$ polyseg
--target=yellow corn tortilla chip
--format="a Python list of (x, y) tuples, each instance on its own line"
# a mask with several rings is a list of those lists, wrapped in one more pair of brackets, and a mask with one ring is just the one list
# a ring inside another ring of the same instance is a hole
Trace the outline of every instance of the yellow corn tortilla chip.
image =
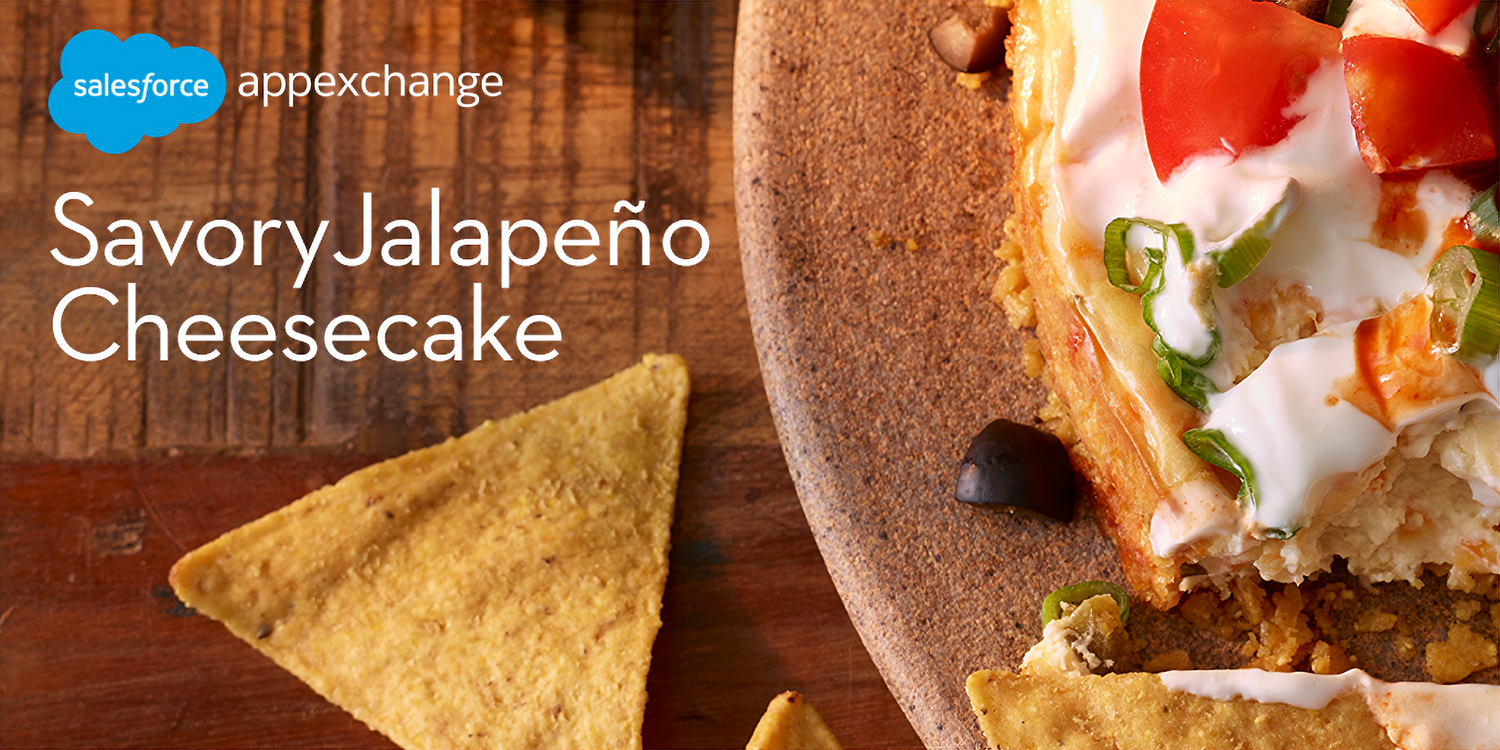
[(1169, 689), (1156, 674), (1138, 673), (1078, 676), (1060, 675), (1019, 675), (997, 671), (979, 671), (967, 678), (966, 690), (990, 748), (1394, 748), (1361, 694), (1354, 692), (1338, 696), (1325, 708), (1317, 710), (1239, 699), (1221, 701)]
[(842, 746), (827, 725), (815, 707), (797, 692), (787, 691), (775, 697), (758, 723), (745, 750), (842, 750)]
[(676, 355), (654, 356), (594, 386), (501, 422), (487, 422), (466, 435), (368, 467), (185, 555), (172, 569), (171, 581), (180, 599), (214, 619), (356, 717), (404, 747), (640, 747), (647, 671), (659, 618), (689, 388), (686, 364)]

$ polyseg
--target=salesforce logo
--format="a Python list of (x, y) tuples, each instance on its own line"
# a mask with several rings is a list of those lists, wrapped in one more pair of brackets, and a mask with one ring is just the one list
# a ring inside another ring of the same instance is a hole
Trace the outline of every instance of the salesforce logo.
[(62, 78), (51, 90), (47, 106), (54, 122), (66, 132), (85, 135), (93, 146), (104, 153), (117, 154), (131, 150), (144, 136), (162, 137), (172, 132), (180, 125), (201, 122), (215, 113), (223, 101), (227, 88), (225, 71), (213, 54), (196, 47), (173, 47), (154, 34), (138, 34), (122, 42), (113, 33), (95, 29), (76, 34), (63, 49), (60, 63)]

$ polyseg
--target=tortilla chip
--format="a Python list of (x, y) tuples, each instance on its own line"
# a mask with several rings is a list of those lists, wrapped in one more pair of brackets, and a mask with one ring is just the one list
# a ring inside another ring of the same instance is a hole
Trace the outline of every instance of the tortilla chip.
[(1138, 673), (1078, 676), (1052, 675), (1017, 675), (1006, 672), (980, 671), (969, 676), (966, 688), (986, 739), (991, 748), (1394, 748), (1360, 692), (1338, 695), (1326, 708), (1317, 710), (1238, 699), (1221, 701), (1169, 689), (1156, 674)]
[(775, 697), (758, 723), (745, 750), (842, 750), (842, 746), (813, 705), (797, 692), (787, 691)]
[(203, 546), (175, 564), (170, 579), (181, 600), (214, 619), (362, 721), (405, 747), (640, 747), (647, 669), (659, 619), (689, 388), (685, 362), (675, 355), (653, 356), (601, 383), (502, 422), (488, 422), (461, 437), (368, 467)]

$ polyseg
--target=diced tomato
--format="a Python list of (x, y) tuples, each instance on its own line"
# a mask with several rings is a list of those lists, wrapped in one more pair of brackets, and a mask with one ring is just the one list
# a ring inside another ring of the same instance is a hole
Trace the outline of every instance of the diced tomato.
[(1406, 8), (1424, 30), (1431, 34), (1436, 34), (1458, 17), (1477, 4), (1479, 0), (1403, 0)]
[(1346, 87), (1350, 96), (1352, 121), (1362, 157), (1376, 174), (1474, 164), (1496, 160), (1495, 105), (1478, 74), (1460, 58), (1433, 47), (1406, 39), (1376, 36), (1354, 36), (1343, 42)]
[(1432, 301), (1429, 295), (1417, 295), (1380, 316), (1363, 320), (1355, 330), (1354, 342), (1357, 379), (1341, 382), (1336, 387), (1348, 402), (1393, 429), (1420, 414), (1429, 413), (1436, 405), (1484, 392), (1486, 387), (1475, 369), (1454, 358), (1438, 353), (1434, 346), (1432, 326)]
[(1338, 56), (1340, 31), (1273, 3), (1244, 0), (1197, 2), (1190, 0), (1158, 0), (1145, 34), (1141, 60), (1141, 100), (1147, 144), (1157, 175), (1163, 182), (1188, 159), (1201, 154), (1226, 153), (1236, 156), (1249, 149), (1271, 145), (1283, 139), (1299, 118), (1288, 117), (1284, 110), (1304, 92), (1309, 77), (1321, 62)]

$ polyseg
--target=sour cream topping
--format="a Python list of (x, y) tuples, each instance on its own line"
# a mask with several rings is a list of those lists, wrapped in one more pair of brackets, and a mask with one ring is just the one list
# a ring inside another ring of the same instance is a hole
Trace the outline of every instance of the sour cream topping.
[[(1279, 346), (1255, 372), (1235, 386), (1217, 364), (1206, 372), (1226, 391), (1211, 397), (1208, 427), (1220, 429), (1257, 470), (1257, 501), (1245, 530), (1302, 527), (1316, 510), (1309, 507), (1332, 477), (1362, 470), (1381, 459), (1396, 445), (1396, 434), (1348, 403), (1330, 397), (1335, 381), (1355, 371), (1353, 323), (1379, 314), (1424, 289), (1427, 269), (1445, 246), (1442, 236), (1450, 218), (1464, 214), (1473, 190), (1444, 171), (1423, 175), (1414, 192), (1415, 210), (1428, 216), (1427, 231), (1410, 257), (1381, 247), (1374, 233), (1382, 212), (1383, 184), (1359, 156), (1341, 58), (1325, 62), (1310, 75), (1306, 91), (1288, 111), (1302, 117), (1282, 142), (1233, 157), (1216, 155), (1194, 158), (1163, 184), (1158, 180), (1146, 145), (1140, 106), (1140, 51), (1153, 6), (1149, 0), (1074, 0), (1071, 6), (1075, 43), (1074, 82), (1060, 122), (1061, 154), (1053, 175), (1075, 228), (1101, 242), (1105, 225), (1120, 216), (1186, 223), (1202, 247), (1245, 230), (1292, 179), (1301, 187), (1301, 204), (1274, 235), (1269, 252), (1256, 271), (1300, 283), (1323, 307), (1323, 335)], [(1426, 34), (1399, 5), (1388, 0), (1355, 1), (1343, 34), (1380, 33), (1462, 51), (1471, 35), (1472, 11), (1436, 35)], [(1166, 557), (1193, 541), (1225, 532), (1231, 518), (1207, 496), (1164, 501), (1152, 521), (1152, 547)], [(1193, 307), (1167, 295), (1153, 309), (1159, 331), (1191, 350), (1200, 350), (1203, 327)], [(1491, 394), (1500, 393), (1500, 364), (1484, 368), (1482, 377)], [(1459, 407), (1435, 404), (1434, 415)]]
[[(1209, 354), (1213, 343), (1213, 333), (1217, 322), (1211, 315), (1206, 319), (1200, 311), (1199, 297), (1208, 291), (1217, 276), (1206, 276), (1200, 272), (1197, 279), (1184, 262), (1183, 251), (1173, 235), (1168, 234), (1163, 251), (1164, 264), (1161, 291), (1155, 296), (1152, 312), (1161, 338), (1172, 349), (1195, 360)], [(1208, 261), (1200, 257), (1194, 263), (1201, 268)]]
[(1236, 554), (1243, 550), (1242, 538), (1239, 533), (1242, 518), (1238, 507), (1223, 496), (1223, 492), (1216, 486), (1203, 481), (1193, 481), (1178, 487), (1158, 504), (1151, 519), (1150, 538), (1153, 550), (1158, 556), (1169, 558), (1185, 547), (1208, 539), (1225, 538), (1235, 543), (1228, 552)]
[[(1379, 422), (1346, 401), (1329, 398), (1335, 379), (1354, 375), (1355, 363), (1353, 329), (1346, 327), (1277, 347), (1260, 367), (1228, 392), (1210, 396), (1211, 415), (1205, 427), (1220, 430), (1257, 470), (1254, 477), (1255, 502), (1250, 516), (1260, 527), (1293, 530), (1305, 526), (1309, 517), (1308, 498), (1322, 478), (1363, 470), (1389, 453), (1396, 446), (1396, 437)], [(1289, 435), (1297, 436), (1296, 440), (1283, 439)]]
[[(1163, 185), (1157, 179), (1146, 144), (1140, 106), (1140, 51), (1152, 6), (1151, 2), (1083, 0), (1072, 5), (1075, 35), (1075, 81), (1061, 125), (1064, 152), (1055, 173), (1071, 216), (1088, 236), (1101, 237), (1108, 222), (1120, 216), (1136, 216), (1187, 224), (1202, 246), (1222, 240), (1252, 224), (1267, 201), (1281, 196), (1288, 177), (1297, 180), (1303, 188), (1303, 203), (1277, 234), (1262, 269), (1302, 282), (1323, 303), (1329, 323), (1370, 317), (1424, 286), (1426, 265), (1437, 252), (1440, 238), (1433, 238), (1416, 262), (1377, 246), (1371, 234), (1381, 203), (1381, 182), (1361, 160), (1352, 127), (1341, 61), (1325, 62), (1310, 77), (1306, 93), (1293, 104), (1291, 111), (1304, 117), (1280, 143), (1239, 156), (1217, 155), (1194, 158)], [(1418, 195), (1418, 209), (1429, 208)]]
[(1311, 710), (1321, 710), (1342, 694), (1361, 692), (1376, 720), (1382, 724), (1393, 743), (1408, 750), (1427, 748), (1475, 748), (1500, 749), (1500, 714), (1493, 710), (1500, 702), (1500, 685), (1436, 685), (1428, 683), (1385, 683), (1358, 669), (1335, 675), (1266, 672), (1258, 669), (1171, 671), (1159, 674), (1168, 689), (1222, 701), (1237, 699), (1290, 705)]
[(1456, 18), (1435, 35), (1429, 33), (1419, 25), (1411, 14), (1397, 4), (1375, 0), (1352, 0), (1341, 29), (1343, 38), (1368, 34), (1405, 38), (1435, 47), (1455, 55), (1463, 55), (1472, 37), (1470, 30), (1473, 26), (1477, 5)]
[(1321, 675), (1299, 672), (1270, 672), (1253, 669), (1168, 671), (1160, 674), (1163, 683), (1170, 689), (1222, 701), (1239, 698), (1265, 703), (1280, 703), (1311, 710), (1321, 710), (1340, 695), (1355, 690), (1364, 689), (1367, 684), (1376, 682), (1361, 670), (1351, 670), (1338, 675)]

